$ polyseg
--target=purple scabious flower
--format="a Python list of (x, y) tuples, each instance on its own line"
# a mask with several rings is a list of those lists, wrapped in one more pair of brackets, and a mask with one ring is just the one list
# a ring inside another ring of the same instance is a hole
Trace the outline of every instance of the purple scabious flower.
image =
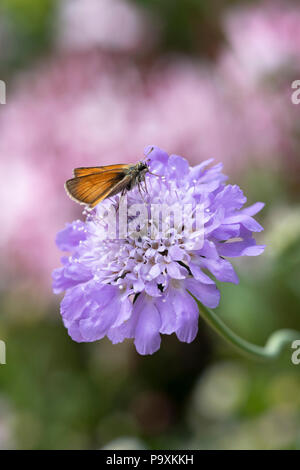
[[(53, 289), (56, 294), (67, 291), (61, 303), (61, 315), (71, 337), (78, 342), (89, 342), (98, 340), (106, 336), (114, 343), (122, 342), (126, 338), (132, 338), (139, 354), (152, 354), (160, 348), (161, 334), (176, 334), (180, 341), (191, 343), (197, 335), (199, 314), (196, 298), (207, 307), (216, 308), (221, 297), (213, 278), (225, 282), (238, 283), (238, 278), (227, 257), (256, 256), (263, 252), (265, 246), (257, 245), (251, 233), (263, 230), (253, 216), (262, 209), (264, 203), (257, 203), (247, 208), (243, 208), (246, 198), (239, 186), (226, 184), (221, 164), (207, 168), (212, 160), (208, 160), (194, 167), (190, 167), (186, 159), (176, 155), (169, 155), (158, 147), (154, 147), (148, 158), (151, 173), (146, 176), (147, 192), (143, 193), (137, 186), (127, 194), (127, 227), (125, 235), (120, 236), (120, 221), (116, 230), (118, 237), (107, 236), (108, 226), (104, 213), (109, 206), (114, 208), (117, 215), (122, 201), (119, 195), (101, 203), (87, 215), (85, 223), (77, 219), (57, 234), (56, 242), (58, 247), (70, 255), (62, 258), (63, 266), (53, 271)], [(184, 215), (179, 221), (170, 210), (154, 218), (152, 207), (175, 208)], [(137, 204), (144, 205), (146, 211), (143, 217), (136, 210)], [(200, 228), (196, 223), (200, 213)], [(145, 151), (145, 156), (149, 151), (149, 146)]]

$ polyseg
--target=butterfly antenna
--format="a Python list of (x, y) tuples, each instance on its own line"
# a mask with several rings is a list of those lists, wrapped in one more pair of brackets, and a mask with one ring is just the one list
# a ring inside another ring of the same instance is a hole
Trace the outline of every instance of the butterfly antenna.
[(143, 195), (141, 190), (141, 186), (139, 182), (138, 184), (138, 190), (142, 199), (142, 200), (144, 203), (145, 205), (146, 203), (146, 202)]
[[(163, 177), (163, 175), (156, 174), (152, 172), (148, 169), (148, 173), (154, 176), (161, 177)], [(154, 149), (154, 147), (151, 147), (150, 149), (145, 156), (146, 157), (148, 157), (150, 154)], [(151, 160), (149, 159), (147, 159), (146, 162), (147, 163)]]
[(152, 146), (145, 156), (146, 157), (148, 157), (150, 154), (154, 149), (154, 147)]

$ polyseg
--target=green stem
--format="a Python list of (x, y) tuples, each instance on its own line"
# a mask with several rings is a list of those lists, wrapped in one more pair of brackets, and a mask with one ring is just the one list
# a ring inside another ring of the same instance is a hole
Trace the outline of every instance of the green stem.
[(285, 346), (289, 345), (291, 348), (291, 343), (295, 340), (300, 340), (300, 332), (289, 329), (284, 329), (276, 331), (270, 336), (265, 346), (263, 347), (253, 344), (241, 338), (228, 327), (224, 323), (215, 312), (198, 302), (200, 314), (204, 320), (226, 340), (236, 347), (243, 353), (256, 359), (273, 360), (279, 357)]

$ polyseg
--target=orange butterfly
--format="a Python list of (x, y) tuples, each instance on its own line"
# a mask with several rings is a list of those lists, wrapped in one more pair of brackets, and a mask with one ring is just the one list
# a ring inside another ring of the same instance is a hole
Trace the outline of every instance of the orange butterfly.
[(65, 184), (65, 188), (68, 195), (77, 202), (88, 205), (92, 208), (96, 206), (99, 202), (120, 192), (123, 194), (142, 182), (145, 181), (145, 173), (150, 172), (147, 163), (140, 161), (136, 165), (128, 164), (120, 164), (95, 167), (83, 167), (74, 169), (74, 178), (67, 180)]

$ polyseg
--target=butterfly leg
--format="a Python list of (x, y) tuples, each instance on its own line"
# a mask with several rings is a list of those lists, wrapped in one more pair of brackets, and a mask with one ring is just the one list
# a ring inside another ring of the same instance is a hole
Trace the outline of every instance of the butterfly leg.
[(148, 195), (149, 194), (146, 180), (146, 177), (144, 177), (144, 183), (145, 191)]
[(144, 194), (143, 196), (141, 189), (141, 184), (139, 181), (138, 185), (138, 189), (142, 199), (145, 204), (146, 202), (144, 198)]
[(122, 198), (124, 198), (126, 194), (127, 191), (126, 188), (123, 188), (120, 194), (120, 197), (118, 202), (117, 211), (118, 212), (120, 206), (122, 201)]

